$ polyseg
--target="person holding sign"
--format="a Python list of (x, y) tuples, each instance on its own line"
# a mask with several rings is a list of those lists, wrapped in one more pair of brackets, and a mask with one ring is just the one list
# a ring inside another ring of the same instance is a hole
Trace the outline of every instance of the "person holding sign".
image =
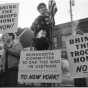
[[(35, 37), (33, 41), (33, 46), (34, 46), (36, 50), (48, 50), (50, 46), (51, 43), (50, 38), (50, 31), (51, 25), (50, 21), (49, 12), (45, 3), (40, 3), (37, 8), (37, 9), (40, 14), (41, 15), (36, 18), (38, 19), (35, 19), (34, 23), (32, 25), (31, 29), (34, 33)], [(51, 84), (49, 84), (43, 83), (45, 84), (41, 84), (41, 86), (51, 86)]]
[[(51, 30), (49, 30), (51, 27), (49, 15), (49, 12), (47, 8), (45, 3), (40, 3), (37, 8), (37, 9), (40, 14), (41, 15), (37, 17), (37, 18), (32, 25), (31, 29), (34, 33), (35, 37), (34, 41), (34, 45), (37, 50), (41, 50), (42, 49), (43, 51), (44, 43), (45, 42), (47, 42), (46, 48), (47, 50), (49, 46), (48, 41), (50, 41), (50, 32), (49, 31)], [(39, 47), (37, 46), (39, 42), (40, 40), (40, 45), (42, 46)], [(39, 38), (40, 33), (42, 36)], [(45, 36), (42, 35), (46, 34), (45, 35)], [(35, 44), (36, 44), (36, 45), (35, 46)]]
[[(37, 9), (40, 14), (35, 20), (32, 24), (31, 29), (34, 33), (36, 38), (37, 33), (42, 29), (47, 31), (47, 33), (49, 33), (49, 27), (50, 29), (49, 25), (50, 27), (50, 22), (49, 13), (45, 3), (40, 3), (37, 8)], [(46, 35), (48, 36), (48, 34)]]
[[(21, 44), (20, 43), (16, 44), (18, 43), (15, 44), (14, 39), (15, 41), (15, 37), (14, 33), (9, 33), (7, 34), (2, 37), (3, 38), (4, 46), (6, 52), (6, 56), (5, 59), (7, 60), (6, 65), (6, 69), (5, 80), (6, 78), (5, 82), (5, 86), (16, 86), (17, 84), (17, 79), (18, 69), (18, 65), (20, 57), (20, 52), (22, 48)], [(7, 37), (3, 37), (6, 36), (9, 38), (5, 39)]]
[(5, 52), (4, 47), (2, 40), (0, 40), (0, 85), (1, 87), (4, 83), (3, 84), (4, 79), (3, 78), (5, 70), (5, 60), (4, 56)]

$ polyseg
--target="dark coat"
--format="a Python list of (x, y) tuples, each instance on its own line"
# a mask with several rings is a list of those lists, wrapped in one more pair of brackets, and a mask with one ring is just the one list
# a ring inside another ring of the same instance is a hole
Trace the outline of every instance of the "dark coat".
[(38, 17), (33, 23), (31, 27), (31, 30), (34, 31), (35, 37), (39, 31), (42, 30), (46, 30), (47, 34), (46, 37), (47, 35), (47, 39), (50, 35), (50, 33), (49, 33), (51, 28), (50, 17), (48, 16), (41, 16), (43, 15), (39, 16)]
[(47, 50), (49, 47), (49, 40), (46, 38), (42, 37), (40, 38), (36, 38), (34, 41), (34, 46), (36, 50)]

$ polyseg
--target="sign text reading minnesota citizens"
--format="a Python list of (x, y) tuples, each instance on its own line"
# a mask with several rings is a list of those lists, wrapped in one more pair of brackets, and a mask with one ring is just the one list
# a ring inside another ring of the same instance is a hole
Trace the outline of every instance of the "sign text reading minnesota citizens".
[(43, 83), (41, 82), (45, 83), (43, 82), (47, 83), (51, 83), (49, 82), (53, 83), (57, 82), (57, 83), (61, 81), (61, 61), (60, 57), (61, 59), (60, 55), (61, 57), (60, 52), (60, 50), (47, 50), (43, 51), (22, 51), (21, 54), (19, 69), (18, 78), (18, 82), (23, 83), (32, 83), (30, 82), (37, 83)]

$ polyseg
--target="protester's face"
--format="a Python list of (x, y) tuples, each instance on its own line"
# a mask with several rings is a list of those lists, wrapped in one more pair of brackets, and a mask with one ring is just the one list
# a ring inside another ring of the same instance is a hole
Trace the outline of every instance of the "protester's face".
[(8, 34), (4, 34), (2, 37), (3, 42), (6, 43), (9, 38), (9, 35)]
[(6, 44), (8, 46), (9, 46), (13, 43), (12, 36), (7, 35), (9, 34), (4, 34), (6, 35), (3, 35), (2, 39), (5, 45)]
[(43, 14), (47, 12), (47, 8), (46, 7), (42, 5), (39, 9), (40, 14)]
[(12, 42), (13, 41), (12, 36), (9, 36), (9, 37), (7, 41), (8, 44)]

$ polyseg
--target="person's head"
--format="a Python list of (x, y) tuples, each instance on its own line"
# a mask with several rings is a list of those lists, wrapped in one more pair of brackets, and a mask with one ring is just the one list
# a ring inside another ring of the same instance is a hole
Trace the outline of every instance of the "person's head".
[(48, 12), (47, 7), (45, 3), (40, 3), (37, 7), (37, 11), (38, 9), (39, 13), (43, 15), (44, 14), (47, 12)]
[(14, 33), (8, 33), (10, 39), (13, 40), (15, 39), (15, 37)]
[(9, 46), (12, 45), (13, 41), (15, 37), (16, 36), (12, 33), (7, 33), (3, 35), (2, 38), (3, 41), (5, 45)]
[(8, 33), (4, 34), (2, 36), (2, 40), (5, 44), (9, 38), (9, 37)]

